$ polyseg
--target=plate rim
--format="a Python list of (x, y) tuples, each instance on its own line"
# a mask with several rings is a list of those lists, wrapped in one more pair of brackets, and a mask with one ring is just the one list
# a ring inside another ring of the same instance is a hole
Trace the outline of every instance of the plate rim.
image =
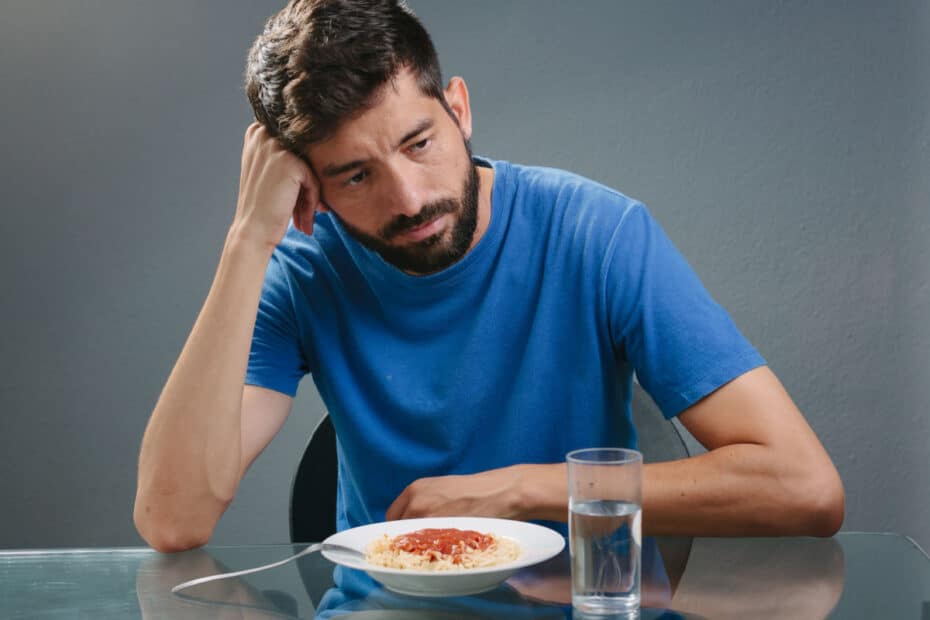
[(441, 578), (484, 575), (506, 571), (512, 573), (520, 569), (543, 562), (561, 553), (566, 545), (565, 537), (555, 530), (533, 522), (493, 517), (467, 516), (443, 516), (441, 517), (421, 517), (389, 521), (381, 521), (354, 527), (332, 534), (323, 541), (323, 545), (330, 543), (341, 544), (335, 539), (348, 533), (368, 529), (374, 530), (389, 524), (401, 524), (407, 522), (415, 527), (417, 523), (432, 522), (448, 522), (465, 520), (492, 523), (506, 523), (510, 527), (526, 528), (531, 531), (536, 531), (550, 540), (553, 547), (535, 554), (526, 554), (521, 551), (521, 556), (509, 562), (481, 568), (444, 571), (437, 571), (384, 567), (368, 563), (365, 559), (358, 561), (347, 561), (338, 557), (338, 552), (331, 552), (324, 549), (320, 552), (327, 560), (346, 567), (372, 573), (412, 577)]

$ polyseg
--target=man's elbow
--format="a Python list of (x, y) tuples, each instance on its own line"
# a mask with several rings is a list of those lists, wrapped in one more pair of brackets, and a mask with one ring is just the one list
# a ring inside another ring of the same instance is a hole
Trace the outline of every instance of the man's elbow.
[(831, 471), (813, 480), (804, 495), (806, 499), (801, 509), (804, 516), (803, 534), (820, 537), (831, 537), (839, 531), (845, 518), (845, 494), (842, 482), (835, 470), (831, 466)]
[(143, 508), (137, 501), (134, 511), (133, 518), (136, 529), (145, 542), (155, 550), (164, 553), (173, 553), (200, 547), (207, 544), (212, 533), (212, 528), (193, 526), (189, 523), (183, 523), (178, 519), (153, 516), (152, 511)]

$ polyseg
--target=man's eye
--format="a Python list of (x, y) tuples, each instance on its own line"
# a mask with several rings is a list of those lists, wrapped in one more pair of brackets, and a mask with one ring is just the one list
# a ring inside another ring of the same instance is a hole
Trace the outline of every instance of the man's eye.
[(364, 171), (361, 171), (346, 180), (345, 185), (352, 186), (360, 184), (368, 175), (368, 173)]
[(426, 138), (410, 146), (410, 150), (415, 152), (420, 151), (426, 148), (430, 142), (430, 138)]

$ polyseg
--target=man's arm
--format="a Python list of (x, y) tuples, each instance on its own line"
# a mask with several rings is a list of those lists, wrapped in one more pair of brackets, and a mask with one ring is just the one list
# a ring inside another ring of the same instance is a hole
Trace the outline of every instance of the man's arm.
[[(741, 536), (760, 535), (831, 535), (839, 529), (844, 516), (844, 495), (841, 480), (824, 449), (773, 373), (763, 366), (734, 379), (678, 416), (682, 423), (710, 452), (683, 460), (645, 465), (643, 495), (644, 530), (651, 535)], [(420, 479), (409, 486), (386, 512), (389, 519), (442, 514), (481, 514), (514, 518), (565, 521), (568, 515), (566, 465), (562, 464), (522, 464), (472, 475)]]
[(244, 386), (249, 353), (265, 273), (273, 251), (284, 235), (291, 217), (302, 231), (311, 233), (313, 212), (318, 204), (318, 187), (309, 166), (283, 148), (257, 122), (248, 128), (244, 140), (238, 204), (211, 289), (191, 333), (153, 411), (142, 441), (134, 519), (138, 532), (153, 547), (161, 551), (176, 551), (206, 544), (218, 520), (234, 496), (245, 470), (281, 427), (290, 409), (292, 398), (266, 389)]
[(844, 518), (845, 500), (843, 486), (835, 467), (816, 436), (774, 374), (766, 367), (760, 367), (743, 375), (694, 405), (679, 416), (680, 421), (709, 451), (704, 454), (680, 461), (654, 464), (644, 468), (644, 522), (651, 534), (697, 534), (709, 536), (796, 535), (831, 536), (841, 527)]

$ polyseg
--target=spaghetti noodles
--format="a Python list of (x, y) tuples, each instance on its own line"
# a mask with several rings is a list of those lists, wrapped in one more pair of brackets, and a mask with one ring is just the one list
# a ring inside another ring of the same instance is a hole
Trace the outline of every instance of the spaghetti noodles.
[(493, 534), (453, 528), (428, 528), (392, 537), (386, 534), (370, 543), (366, 551), (366, 559), (371, 564), (391, 568), (439, 571), (482, 568), (499, 565), (516, 559), (519, 555), (519, 547), (515, 540)]

